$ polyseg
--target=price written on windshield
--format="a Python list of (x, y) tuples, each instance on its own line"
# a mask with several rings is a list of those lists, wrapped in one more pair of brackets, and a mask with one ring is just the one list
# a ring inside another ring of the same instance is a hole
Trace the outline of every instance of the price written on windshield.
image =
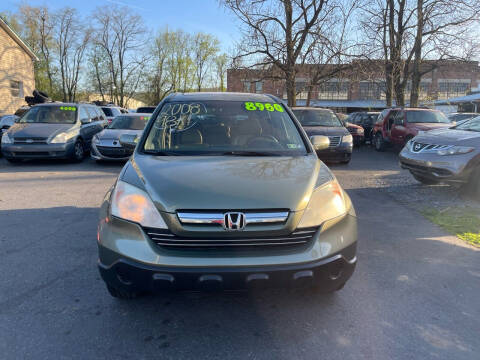
[(266, 111), (273, 112), (275, 111), (280, 112), (284, 112), (284, 111), (283, 107), (279, 104), (264, 103), (256, 102), (246, 102), (244, 103), (246, 111)]

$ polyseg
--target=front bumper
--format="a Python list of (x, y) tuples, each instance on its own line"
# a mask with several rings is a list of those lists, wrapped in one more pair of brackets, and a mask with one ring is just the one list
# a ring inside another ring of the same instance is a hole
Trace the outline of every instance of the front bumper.
[(6, 158), (25, 159), (61, 158), (69, 158), (73, 156), (75, 143), (73, 141), (61, 144), (2, 144), (1, 151)]
[(353, 143), (343, 143), (342, 143), (335, 147), (330, 148), (323, 150), (317, 151), (317, 156), (323, 161), (345, 161), (350, 159), (353, 149)]
[[(92, 142), (90, 155), (92, 159), (96, 160), (113, 161), (125, 161), (129, 159), (132, 153), (128, 153), (124, 156), (116, 154), (115, 153), (115, 157), (102, 154), (95, 144)], [(120, 146), (114, 146), (109, 144), (109, 146), (105, 146), (106, 149), (107, 147), (107, 151), (114, 153), (119, 150), (121, 150), (127, 152)]]
[(227, 250), (192, 250), (188, 249), (168, 250), (160, 247), (153, 242), (139, 225), (115, 218), (100, 222), (98, 235), (99, 261), (99, 270), (105, 282), (113, 287), (124, 288), (134, 291), (153, 291), (165, 289), (203, 289), (213, 286), (220, 289), (238, 289), (247, 288), (254, 284), (264, 284), (261, 286), (287, 287), (305, 283), (315, 283), (327, 291), (334, 289), (346, 282), (353, 272), (356, 262), (357, 221), (354, 215), (348, 214), (328, 229), (318, 231), (310, 243), (293, 249), (268, 248), (254, 251)]
[[(317, 286), (327, 292), (335, 290), (347, 281), (353, 274), (356, 264), (356, 242), (340, 252), (327, 258), (307, 263), (263, 266), (229, 267), (195, 267), (187, 268), (150, 266), (136, 262), (132, 260), (123, 258), (110, 265), (105, 265), (99, 260), (98, 265), (100, 273), (104, 281), (111, 286), (132, 291), (144, 291), (153, 292), (171, 290), (230, 290), (252, 288)], [(100, 252), (110, 252), (111, 250), (104, 248)]]
[(465, 183), (469, 181), (474, 167), (474, 161), (471, 160), (475, 157), (475, 153), (460, 155), (443, 156), (432, 153), (413, 153), (407, 149), (404, 148), (399, 155), (400, 166), (404, 169), (406, 169), (413, 173), (432, 180), (455, 183)]

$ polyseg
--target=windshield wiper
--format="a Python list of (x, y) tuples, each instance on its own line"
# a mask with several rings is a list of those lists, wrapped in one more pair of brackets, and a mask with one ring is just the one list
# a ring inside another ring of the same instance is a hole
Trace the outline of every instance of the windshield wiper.
[(229, 151), (221, 153), (221, 155), (232, 156), (281, 156), (281, 154), (277, 153), (266, 152), (254, 151)]

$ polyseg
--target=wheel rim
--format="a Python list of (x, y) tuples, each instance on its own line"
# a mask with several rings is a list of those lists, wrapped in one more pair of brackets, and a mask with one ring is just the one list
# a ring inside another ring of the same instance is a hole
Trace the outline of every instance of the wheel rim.
[(77, 159), (79, 159), (83, 158), (83, 147), (81, 143), (79, 141), (75, 146), (75, 155)]

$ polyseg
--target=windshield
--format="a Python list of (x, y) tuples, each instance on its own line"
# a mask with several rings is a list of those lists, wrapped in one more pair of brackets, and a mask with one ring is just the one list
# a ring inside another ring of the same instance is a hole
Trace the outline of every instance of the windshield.
[(306, 155), (306, 149), (302, 138), (296, 126), (281, 104), (237, 101), (204, 101), (200, 102), (178, 102), (166, 103), (155, 120), (144, 143), (144, 151), (154, 153), (170, 152), (176, 155), (195, 155), (199, 154), (214, 155)]
[(115, 116), (114, 115), (112, 109), (107, 107), (102, 107), (102, 109), (106, 116), (111, 117)]
[(453, 127), (453, 129), (460, 130), (473, 131), (480, 132), (480, 116), (479, 116), (469, 120), (468, 120), (460, 124), (455, 127)]
[(438, 111), (423, 111), (419, 110), (419, 111), (412, 110), (406, 112), (406, 119), (408, 123), (450, 123), (450, 120), (442, 113)]
[(150, 117), (141, 115), (139, 116), (118, 116), (114, 118), (112, 122), (108, 127), (110, 129), (122, 129), (139, 130), (143, 130), (147, 121)]
[(298, 109), (293, 109), (292, 111), (303, 126), (314, 126), (337, 127), (343, 127), (343, 124), (341, 122), (333, 112), (328, 110)]
[(451, 122), (454, 122), (463, 120), (472, 118), (476, 116), (477, 115), (471, 114), (452, 114), (454, 115), (449, 115), (448, 117)]
[(47, 106), (39, 106), (33, 107), (20, 118), (19, 123), (47, 123), (70, 124), (74, 124), (76, 120), (77, 107), (73, 106), (66, 106), (60, 105), (56, 106)]

